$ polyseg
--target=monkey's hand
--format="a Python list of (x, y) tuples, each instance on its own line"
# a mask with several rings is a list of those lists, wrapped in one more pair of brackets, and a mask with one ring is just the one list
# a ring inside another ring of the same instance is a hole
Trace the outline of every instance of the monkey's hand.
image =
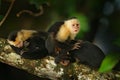
[(72, 50), (79, 49), (80, 47), (80, 43), (75, 43), (73, 46)]
[(82, 46), (80, 46), (82, 42), (82, 40), (77, 40), (74, 45), (73, 44), (72, 50), (78, 49)]

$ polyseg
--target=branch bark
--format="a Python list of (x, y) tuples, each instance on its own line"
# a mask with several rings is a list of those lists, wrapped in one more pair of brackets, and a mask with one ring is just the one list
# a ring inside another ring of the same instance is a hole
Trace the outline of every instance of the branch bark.
[(100, 73), (96, 70), (91, 69), (88, 67), (84, 65), (76, 63), (71, 64), (68, 66), (67, 67), (59, 65), (58, 63), (58, 65), (54, 63), (54, 58), (49, 56), (44, 58), (44, 59), (35, 60), (31, 60), (22, 58), (13, 51), (5, 39), (0, 39), (0, 62), (2, 62), (17, 68), (20, 69), (22, 69), (30, 73), (40, 77), (48, 78), (52, 80), (113, 80), (120, 79), (120, 72), (112, 72), (104, 73)]

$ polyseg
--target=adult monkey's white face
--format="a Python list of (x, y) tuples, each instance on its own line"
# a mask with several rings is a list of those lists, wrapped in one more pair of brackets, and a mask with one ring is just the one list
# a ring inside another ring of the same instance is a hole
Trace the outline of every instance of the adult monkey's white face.
[(80, 28), (80, 23), (78, 19), (73, 19), (65, 21), (65, 25), (67, 26), (70, 31), (71, 34), (77, 34), (79, 32)]

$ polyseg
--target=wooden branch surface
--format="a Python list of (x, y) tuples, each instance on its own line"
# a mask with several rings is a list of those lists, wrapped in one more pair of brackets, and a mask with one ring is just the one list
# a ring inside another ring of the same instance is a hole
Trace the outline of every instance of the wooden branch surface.
[(88, 67), (84, 65), (76, 63), (70, 64), (70, 65), (66, 67), (61, 65), (58, 65), (54, 63), (54, 58), (49, 56), (44, 58), (45, 59), (34, 60), (24, 59), (20, 57), (22, 56), (17, 55), (11, 48), (9, 44), (7, 43), (6, 39), (0, 39), (0, 62), (2, 62), (12, 66), (26, 71), (37, 76), (42, 77), (48, 78), (52, 80), (113, 80), (120, 79), (120, 72), (112, 72), (104, 73), (100, 73), (96, 70), (91, 69)]

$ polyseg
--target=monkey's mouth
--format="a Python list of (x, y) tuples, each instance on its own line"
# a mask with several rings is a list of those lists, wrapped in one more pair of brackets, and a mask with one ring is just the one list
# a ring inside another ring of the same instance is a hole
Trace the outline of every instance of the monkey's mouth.
[(79, 29), (74, 29), (74, 31), (75, 33), (79, 32)]
[(78, 32), (78, 30), (75, 30), (75, 32)]

